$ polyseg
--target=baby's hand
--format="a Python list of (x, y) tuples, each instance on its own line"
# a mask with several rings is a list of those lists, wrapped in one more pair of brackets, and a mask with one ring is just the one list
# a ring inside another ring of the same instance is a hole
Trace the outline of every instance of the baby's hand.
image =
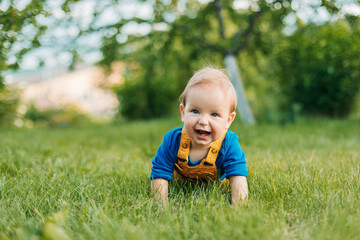
[(231, 191), (231, 200), (232, 206), (236, 208), (239, 204), (247, 204), (248, 190), (247, 180), (245, 176), (232, 176), (230, 177)]
[(164, 179), (160, 178), (156, 178), (152, 180), (151, 185), (151, 190), (154, 195), (155, 199), (159, 201), (164, 205), (162, 206), (167, 206), (168, 202), (168, 181)]

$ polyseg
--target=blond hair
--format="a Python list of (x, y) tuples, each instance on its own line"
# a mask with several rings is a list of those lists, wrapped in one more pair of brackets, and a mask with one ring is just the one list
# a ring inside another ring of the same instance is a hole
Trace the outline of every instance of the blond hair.
[(230, 112), (234, 112), (236, 108), (237, 103), (237, 99), (235, 90), (230, 80), (226, 74), (221, 70), (216, 68), (210, 67), (205, 67), (196, 72), (190, 79), (187, 84), (184, 90), (180, 96), (181, 103), (185, 106), (186, 104), (186, 98), (188, 94), (190, 89), (195, 86), (203, 84), (215, 84), (221, 87), (224, 91), (225, 95), (229, 98), (230, 104)]

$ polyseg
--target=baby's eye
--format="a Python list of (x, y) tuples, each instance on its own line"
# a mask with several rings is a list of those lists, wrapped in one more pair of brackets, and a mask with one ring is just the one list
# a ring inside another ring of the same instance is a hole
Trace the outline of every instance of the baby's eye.
[(216, 113), (212, 113), (211, 116), (213, 117), (217, 117), (220, 116)]
[(197, 114), (199, 113), (199, 111), (194, 109), (194, 110), (191, 111), (192, 113)]

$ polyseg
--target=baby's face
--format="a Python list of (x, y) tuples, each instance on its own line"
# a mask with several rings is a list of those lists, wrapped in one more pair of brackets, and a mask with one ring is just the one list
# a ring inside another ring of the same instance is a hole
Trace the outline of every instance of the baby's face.
[(206, 148), (210, 147), (211, 143), (220, 138), (232, 122), (235, 116), (235, 112), (230, 113), (230, 102), (229, 97), (226, 96), (224, 91), (219, 86), (213, 85), (200, 84), (190, 89), (186, 98), (186, 106), (180, 105), (181, 115), (185, 130), (192, 140), (191, 145), (192, 148)]

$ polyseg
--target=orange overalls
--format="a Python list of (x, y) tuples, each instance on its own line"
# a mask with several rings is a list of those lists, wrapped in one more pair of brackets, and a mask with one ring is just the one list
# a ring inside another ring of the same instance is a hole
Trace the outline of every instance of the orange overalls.
[(217, 172), (217, 168), (215, 164), (216, 159), (220, 149), (221, 149), (223, 139), (225, 138), (226, 132), (219, 139), (212, 143), (205, 159), (201, 160), (200, 164), (196, 166), (188, 166), (188, 160), (190, 148), (191, 138), (188, 136), (183, 127), (181, 135), (180, 145), (177, 156), (177, 161), (174, 168), (174, 179), (192, 180), (194, 181), (198, 180), (202, 180), (209, 181), (209, 180), (216, 181), (218, 180)]

